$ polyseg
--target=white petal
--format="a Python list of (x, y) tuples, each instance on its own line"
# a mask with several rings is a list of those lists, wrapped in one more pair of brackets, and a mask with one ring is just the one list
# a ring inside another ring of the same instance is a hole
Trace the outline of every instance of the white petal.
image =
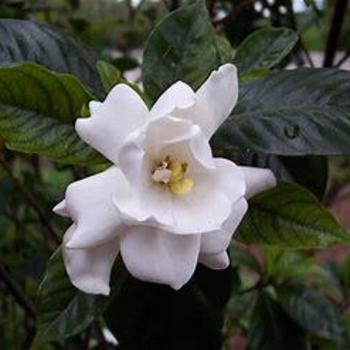
[(140, 226), (132, 228), (121, 238), (120, 247), (123, 260), (129, 272), (135, 277), (144, 281), (169, 285), (174, 289), (178, 290), (189, 280), (194, 273), (198, 258), (200, 242), (200, 235), (176, 236), (163, 231), (147, 227)]
[(138, 186), (138, 184), (144, 180), (143, 176), (147, 176), (144, 173), (145, 152), (139, 143), (133, 140), (129, 142), (128, 141), (124, 144), (119, 155), (118, 159), (118, 163), (121, 170), (129, 183), (133, 186)]
[(113, 204), (113, 195), (117, 192), (128, 191), (128, 185), (121, 171), (116, 167), (112, 167), (103, 172), (76, 182), (68, 186), (65, 199), (69, 214), (77, 225), (76, 229), (72, 238), (66, 245), (70, 248), (87, 248), (106, 243), (117, 235), (122, 227), (120, 214)]
[(189, 173), (194, 182), (193, 188), (190, 193), (183, 197), (177, 197), (172, 200), (172, 207), (171, 211), (175, 222), (175, 229), (171, 229), (175, 233), (202, 233), (220, 230), (230, 216), (232, 211), (232, 206), (244, 197), (245, 191), (245, 184), (244, 177), (239, 168), (232, 162), (225, 159), (214, 158), (216, 169), (205, 172), (195, 173), (197, 172)]
[(271, 170), (252, 167), (241, 166), (240, 168), (244, 175), (247, 187), (246, 196), (248, 199), (257, 194), (272, 187), (276, 186), (277, 182), (276, 178)]
[(195, 123), (199, 125), (208, 139), (212, 136), (219, 127), (229, 115), (236, 103), (238, 98), (238, 83), (237, 70), (235, 66), (231, 64), (225, 64), (216, 71), (212, 72), (210, 76), (198, 90), (196, 93), (197, 100), (195, 105), (188, 111), (189, 115), (188, 116)]
[(65, 243), (71, 239), (72, 235), (74, 235), (75, 225), (73, 224), (65, 234), (63, 248), (63, 257), (67, 273), (73, 285), (79, 289), (86, 293), (108, 295), (110, 291), (109, 283), (112, 266), (119, 251), (119, 244), (118, 239), (93, 248), (83, 249), (73, 249), (67, 248)]
[(238, 166), (233, 162), (224, 158), (214, 158), (215, 163), (216, 167), (216, 178), (217, 186), (223, 189), (227, 195), (231, 200), (233, 204), (240, 198), (244, 196), (246, 192), (246, 181), (244, 175), (245, 174), (241, 171), (241, 167)]
[(231, 207), (232, 203), (225, 192), (220, 189), (214, 181), (207, 179), (202, 181), (198, 179), (194, 179), (194, 184), (191, 192), (184, 196), (174, 196), (172, 203), (173, 224), (171, 230), (173, 232), (178, 234), (201, 233), (220, 229), (223, 223), (229, 216), (231, 212)]
[[(132, 186), (132, 190), (126, 195), (117, 192), (114, 198), (114, 202), (122, 214), (129, 219), (133, 219), (138, 223), (146, 221), (152, 224), (157, 222), (165, 229), (171, 228), (179, 231), (183, 231), (174, 221), (175, 217), (180, 218), (176, 221), (182, 222), (182, 212), (175, 216), (172, 203), (177, 201), (172, 199), (173, 195), (157, 184), (152, 179), (152, 172), (155, 162), (163, 160), (168, 156), (188, 163), (190, 168), (198, 172), (206, 170), (213, 170), (212, 174), (215, 175), (215, 165), (208, 142), (203, 135), (199, 127), (187, 121), (175, 118), (166, 117), (150, 123), (144, 137), (140, 136), (140, 140), (135, 139), (128, 142), (124, 145), (120, 153), (119, 162), (121, 169)], [(192, 232), (192, 226), (185, 225), (186, 233), (191, 233), (203, 232), (203, 226)], [(230, 209), (230, 202), (222, 193), (219, 197), (224, 197), (224, 201), (228, 202), (227, 211), (228, 216)], [(203, 196), (207, 197), (208, 189), (203, 185)], [(193, 201), (186, 207), (194, 205)], [(220, 215), (226, 213), (221, 211)], [(226, 219), (222, 218), (220, 223)], [(203, 212), (199, 214), (203, 217)]]
[(137, 128), (143, 125), (147, 119), (148, 109), (142, 100), (135, 91), (125, 84), (117, 84), (110, 92), (104, 102), (96, 107), (96, 104), (90, 104), (91, 114), (90, 118), (81, 118), (76, 121), (76, 129), (80, 137), (86, 142), (101, 153), (112, 162), (116, 163), (120, 147), (127, 136)]
[(231, 215), (229, 217), (223, 224), (221, 229), (216, 231), (201, 234), (201, 254), (217, 254), (226, 251), (230, 243), (232, 236), (239, 225), (245, 214), (248, 208), (247, 202), (245, 198), (240, 198), (232, 207)]
[(208, 267), (215, 270), (219, 270), (224, 269), (228, 267), (230, 263), (228, 255), (226, 251), (223, 251), (223, 252), (215, 254), (206, 254), (200, 253), (199, 258), (199, 262)]
[(97, 113), (97, 112), (99, 108), (102, 104), (102, 102), (98, 101), (91, 101), (90, 100), (89, 105), (90, 114), (94, 114)]
[(53, 208), (53, 212), (58, 215), (65, 217), (70, 217), (70, 215), (67, 208), (65, 199), (59, 203)]
[(155, 118), (163, 116), (170, 114), (177, 109), (185, 109), (193, 105), (196, 97), (194, 92), (190, 86), (183, 82), (179, 81), (172, 85), (161, 95), (153, 106), (151, 110), (151, 117)]

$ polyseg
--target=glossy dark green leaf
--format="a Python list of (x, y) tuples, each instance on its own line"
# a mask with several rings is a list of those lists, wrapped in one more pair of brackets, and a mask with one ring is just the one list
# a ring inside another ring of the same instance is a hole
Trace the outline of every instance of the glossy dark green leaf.
[(193, 279), (184, 287), (177, 292), (168, 287), (139, 281), (130, 276), (118, 295), (112, 302), (105, 315), (106, 322), (120, 343), (121, 347), (129, 350), (143, 349), (176, 350), (181, 349), (188, 350), (197, 349), (210, 350), (221, 349), (221, 338), (222, 316), (220, 311), (228, 300), (232, 281), (232, 271), (228, 269), (221, 272), (199, 267)]
[(277, 302), (272, 299), (267, 293), (263, 292), (259, 298), (252, 313), (248, 333), (248, 346), (249, 350), (301, 350), (306, 349), (305, 342), (305, 337), (302, 330), (288, 315)]
[(321, 156), (314, 156), (294, 157), (258, 154), (254, 154), (250, 152), (241, 152), (236, 159), (238, 163), (242, 165), (253, 166), (263, 168), (269, 168), (274, 172), (275, 176), (284, 181), (298, 183), (312, 192), (321, 200), (322, 200), (326, 189), (328, 177), (328, 162), (327, 157)]
[(50, 69), (62, 73), (69, 73), (76, 76), (84, 83), (89, 86), (97, 93), (102, 90), (96, 68), (97, 56), (93, 51), (86, 47), (78, 40), (67, 34), (52, 29), (47, 26), (37, 24), (31, 21), (11, 19), (0, 19), (0, 66), (5, 66), (13, 63), (27, 61), (32, 61), (45, 66)]
[(236, 147), (243, 151), (249, 150), (258, 153), (299, 156), (304, 155), (327, 155), (346, 154), (350, 153), (350, 93), (350, 72), (334, 69), (324, 69), (306, 68), (279, 72), (264, 78), (244, 84), (240, 88), (239, 101), (232, 114), (215, 135), (214, 145), (221, 148)]
[(109, 304), (111, 299), (117, 295), (124, 284), (128, 275), (121, 261), (117, 258), (112, 274), (111, 283), (111, 292), (109, 297), (99, 296), (84, 293), (75, 288), (71, 283), (66, 273), (62, 257), (61, 249), (58, 249), (50, 259), (43, 279), (40, 285), (38, 293), (37, 302), (36, 336), (32, 346), (32, 350), (40, 349), (41, 344), (65, 339), (81, 332), (94, 320), (98, 317), (105, 311)]
[(280, 183), (277, 187), (273, 188), (253, 197), (249, 202), (249, 210), (242, 222), (235, 236), (236, 239), (249, 243), (261, 243), (279, 246), (285, 248), (296, 248), (301, 249), (326, 247), (336, 243), (347, 242), (350, 240), (350, 234), (339, 226), (335, 219), (327, 209), (322, 206), (314, 195), (298, 185), (286, 183)]
[(32, 350), (39, 349), (41, 344), (56, 340), (61, 340), (72, 336), (84, 330), (106, 307), (108, 299), (104, 297), (85, 294), (72, 286), (66, 273), (60, 249), (58, 249), (49, 261), (46, 272), (38, 291), (37, 306), (36, 336), (32, 346)]
[(82, 107), (88, 103), (93, 97), (74, 76), (52, 72), (41, 66), (31, 63), (24, 63), (6, 67), (0, 68), (0, 133), (9, 149), (15, 150), (27, 153), (35, 153), (46, 156), (56, 161), (71, 164), (100, 164), (106, 161), (102, 157), (79, 138), (74, 129), (74, 121), (79, 115)]
[(113, 64), (118, 70), (122, 72), (134, 69), (139, 67), (140, 65), (138, 61), (134, 58), (130, 57), (120, 57), (112, 60)]
[(299, 325), (311, 333), (320, 337), (333, 340), (340, 346), (348, 348), (350, 347), (350, 341), (346, 323), (340, 311), (327, 299), (318, 290), (307, 288), (300, 288), (287, 287), (283, 288), (277, 289), (278, 299), (285, 310)]
[(209, 73), (231, 57), (229, 46), (226, 40), (216, 35), (210, 21), (208, 13), (204, 1), (200, 0), (192, 4), (188, 4), (171, 13), (160, 22), (154, 29), (149, 38), (145, 49), (143, 63), (143, 80), (146, 93), (150, 96), (153, 101), (174, 82), (181, 80), (189, 84), (194, 88), (198, 88), (207, 77)]
[(283, 60), (292, 50), (298, 40), (298, 36), (297, 33), (290, 29), (286, 28), (271, 28), (267, 27), (256, 31), (247, 37), (238, 48), (233, 62), (238, 66), (239, 73), (256, 70), (262, 68), (272, 68)]

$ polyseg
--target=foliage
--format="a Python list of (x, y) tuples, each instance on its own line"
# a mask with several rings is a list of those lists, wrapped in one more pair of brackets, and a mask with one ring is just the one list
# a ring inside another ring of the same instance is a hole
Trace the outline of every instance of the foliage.
[[(33, 15), (27, 2), (6, 2), (0, 5), (0, 13), (17, 19), (0, 19), (0, 224), (2, 229), (0, 243), (0, 291), (5, 297), (1, 298), (0, 343), (5, 349), (40, 348), (82, 349), (106, 344), (101, 330), (107, 326), (117, 338), (121, 349), (227, 349), (235, 333), (244, 336), (248, 349), (348, 349), (350, 345), (347, 309), (350, 295), (350, 260), (348, 256), (339, 262), (326, 263), (315, 261), (319, 249), (350, 242), (349, 232), (339, 224), (326, 207), (328, 171), (328, 155), (348, 156), (350, 127), (350, 73), (336, 68), (301, 68), (286, 70), (285, 65), (303, 52), (303, 37), (289, 18), (275, 17), (279, 4), (271, 5), (272, 21), (286, 22), (285, 27), (275, 28), (266, 26), (245, 37), (241, 44), (231, 48), (238, 38), (226, 37), (235, 21), (227, 17), (217, 21), (203, 0), (189, 2), (169, 13), (154, 26), (165, 9), (142, 1), (137, 7), (128, 2), (117, 5), (128, 14), (100, 23), (93, 18), (90, 23), (77, 15), (79, 1), (59, 1), (58, 9)], [(191, 281), (177, 293), (167, 287), (136, 280), (129, 274), (120, 259), (115, 265), (112, 278), (112, 294), (107, 298), (84, 294), (73, 287), (66, 274), (59, 247), (67, 221), (51, 215), (51, 208), (60, 199), (67, 184), (104, 168), (107, 161), (79, 138), (74, 129), (75, 118), (89, 115), (88, 104), (90, 100), (101, 100), (116, 83), (123, 82), (135, 89), (149, 105), (174, 81), (183, 80), (196, 90), (213, 69), (227, 62), (234, 62), (239, 69), (240, 91), (238, 104), (211, 142), (214, 153), (245, 165), (271, 168), (281, 181), (278, 186), (250, 199), (249, 209), (229, 249), (232, 264), (224, 271), (213, 271), (199, 265)], [(135, 81), (126, 79), (132, 69), (140, 69), (139, 61), (130, 53), (138, 44), (145, 47), (141, 68), (144, 93)], [(88, 42), (97, 41), (96, 48), (106, 42), (104, 49), (96, 53), (70, 34), (46, 24), (63, 26)], [(118, 54), (109, 47), (114, 26), (118, 27)], [(226, 10), (226, 1), (217, 3)], [(152, 33), (143, 41), (152, 26)]]

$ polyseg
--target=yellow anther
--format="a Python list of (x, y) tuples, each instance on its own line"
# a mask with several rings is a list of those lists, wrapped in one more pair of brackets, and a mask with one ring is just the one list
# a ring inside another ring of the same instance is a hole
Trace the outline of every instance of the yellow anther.
[(177, 195), (185, 195), (191, 190), (193, 186), (193, 182), (186, 174), (188, 166), (187, 162), (181, 162), (173, 160), (168, 156), (167, 156), (164, 161), (160, 162), (157, 168), (153, 171), (152, 175), (152, 179), (156, 182), (160, 183), (163, 185), (173, 193)]
[(169, 185), (168, 185), (171, 192), (177, 195), (184, 195), (190, 192), (193, 186), (193, 180), (192, 180), (188, 177), (184, 177), (179, 181), (171, 183), (170, 181)]
[(187, 167), (187, 163), (183, 163), (176, 161), (171, 161), (168, 166), (168, 168), (171, 172), (170, 183), (175, 183), (183, 179), (184, 178)]

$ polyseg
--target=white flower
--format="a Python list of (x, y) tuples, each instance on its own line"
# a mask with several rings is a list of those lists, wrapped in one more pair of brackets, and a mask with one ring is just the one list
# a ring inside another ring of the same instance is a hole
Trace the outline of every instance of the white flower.
[(179, 290), (190, 278), (199, 262), (213, 269), (224, 269), (230, 264), (226, 250), (233, 234), (247, 210), (247, 197), (275, 185), (276, 179), (269, 170), (245, 167), (239, 167), (229, 160), (213, 157), (208, 141), (232, 110), (237, 101), (238, 87), (236, 68), (230, 63), (213, 72), (205, 83), (195, 92), (183, 82), (177, 82), (165, 91), (149, 111), (139, 96), (128, 85), (120, 84), (114, 87), (103, 103), (92, 101), (90, 105), (91, 117), (77, 120), (76, 129), (80, 137), (115, 164), (104, 172), (73, 183), (67, 189), (65, 199), (54, 208), (55, 213), (72, 218), (73, 223), (64, 235), (63, 251), (65, 266), (72, 283), (83, 292), (108, 295), (110, 273), (115, 258), (120, 253), (127, 268), (132, 275), (141, 280), (164, 284)]

